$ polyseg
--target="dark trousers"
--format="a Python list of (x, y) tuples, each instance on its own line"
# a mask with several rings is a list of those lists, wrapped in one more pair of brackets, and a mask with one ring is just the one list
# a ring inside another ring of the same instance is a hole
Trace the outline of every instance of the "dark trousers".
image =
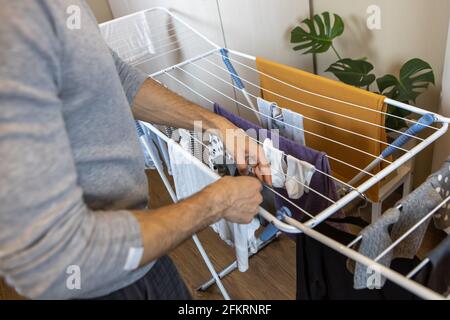
[(191, 300), (192, 298), (185, 284), (172, 261), (167, 255), (157, 260), (157, 262), (146, 275), (134, 283), (126, 287), (102, 297), (95, 298), (101, 300)]

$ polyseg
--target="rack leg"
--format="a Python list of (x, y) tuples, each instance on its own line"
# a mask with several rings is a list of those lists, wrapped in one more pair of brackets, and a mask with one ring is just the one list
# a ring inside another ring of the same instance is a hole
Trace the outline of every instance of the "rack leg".
[[(223, 279), (224, 277), (232, 272), (237, 269), (237, 262), (235, 261), (232, 263), (220, 272), (218, 275), (220, 279)], [(216, 282), (214, 278), (212, 278), (197, 288), (197, 291), (205, 291), (210, 287)]]
[(405, 179), (403, 186), (403, 198), (407, 196), (411, 191), (412, 185), (412, 176), (411, 172), (410, 172)]
[(381, 215), (382, 211), (382, 202), (380, 201), (381, 202), (372, 203), (372, 208), (371, 219), (372, 223), (378, 219)]
[(198, 235), (193, 235), (192, 238), (194, 241), (201, 255), (214, 279), (213, 282), (215, 282), (217, 285), (225, 300), (230, 300), (230, 297), (227, 291), (223, 285), (218, 274), (217, 273), (213, 265), (205, 251), (200, 241), (197, 236)]

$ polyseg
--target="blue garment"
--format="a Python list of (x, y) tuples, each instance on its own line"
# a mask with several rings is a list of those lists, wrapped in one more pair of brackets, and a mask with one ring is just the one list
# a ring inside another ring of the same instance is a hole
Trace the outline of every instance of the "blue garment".
[(279, 129), (280, 135), (291, 140), (301, 145), (306, 145), (303, 128), (303, 115), (288, 109), (281, 108), (275, 103), (267, 101), (258, 97), (257, 102), (259, 110), (264, 116), (261, 117), (261, 121), (262, 127), (269, 130), (274, 129)]

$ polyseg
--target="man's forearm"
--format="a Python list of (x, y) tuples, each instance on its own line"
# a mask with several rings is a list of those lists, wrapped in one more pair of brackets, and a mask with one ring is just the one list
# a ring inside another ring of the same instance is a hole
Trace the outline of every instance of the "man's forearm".
[(136, 96), (133, 103), (133, 114), (136, 119), (158, 124), (171, 126), (179, 128), (192, 129), (194, 125), (194, 121), (202, 121), (202, 125), (204, 130), (213, 129), (218, 129), (223, 132), (226, 128), (234, 127), (227, 120), (217, 115), (210, 111), (190, 102), (184, 98), (167, 89), (152, 79), (148, 79), (141, 87)]
[(244, 131), (238, 128), (226, 119), (214, 113), (191, 102), (167, 89), (152, 79), (148, 79), (144, 83), (136, 95), (133, 104), (133, 114), (136, 119), (158, 124), (171, 126), (179, 128), (192, 129), (195, 121), (201, 121), (202, 130), (219, 130), (214, 133), (219, 135), (222, 139), (228, 152), (234, 157), (238, 169), (241, 174), (246, 174), (248, 165), (253, 167), (253, 173), (261, 180), (270, 185), (271, 183), (270, 167), (262, 149), (257, 142), (250, 139)]
[(224, 209), (219, 201), (214, 201), (216, 196), (210, 186), (199, 193), (181, 202), (154, 210), (148, 211), (132, 211), (140, 225), (144, 249), (144, 254), (140, 265), (145, 265), (172, 250), (191, 235), (220, 219)]

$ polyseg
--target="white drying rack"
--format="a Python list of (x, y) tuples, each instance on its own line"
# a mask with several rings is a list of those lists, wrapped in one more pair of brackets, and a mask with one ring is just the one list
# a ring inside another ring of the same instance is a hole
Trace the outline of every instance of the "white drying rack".
[[(145, 16), (150, 28), (150, 35), (146, 35), (152, 40), (151, 53), (131, 63), (148, 73), (150, 77), (174, 91), (208, 109), (216, 102), (223, 106), (234, 108), (239, 112), (248, 110), (247, 115), (254, 115), (258, 121), (261, 116), (268, 117), (256, 110), (254, 101), (259, 95), (260, 90), (266, 90), (257, 84), (259, 75), (266, 76), (284, 85), (312, 95), (320, 95), (294, 86), (259, 71), (253, 66), (256, 57), (236, 51), (223, 48), (213, 42), (170, 11), (162, 7), (155, 7), (113, 20), (100, 26), (104, 26), (125, 19), (131, 19), (137, 16)], [(318, 172), (325, 175), (351, 190), (336, 202), (327, 198), (331, 204), (325, 210), (314, 216), (297, 206), (299, 210), (311, 218), (303, 223), (288, 217), (281, 221), (261, 207), (259, 214), (282, 231), (289, 233), (304, 233), (327, 246), (354, 260), (375, 270), (388, 279), (424, 299), (443, 299), (447, 298), (410, 279), (425, 265), (425, 261), (405, 276), (378, 263), (379, 258), (370, 259), (351, 248), (358, 239), (348, 245), (339, 243), (312, 229), (358, 197), (365, 197), (364, 193), (373, 186), (392, 173), (446, 133), (450, 119), (385, 97), (384, 103), (409, 111), (418, 116), (433, 116), (434, 124), (423, 124), (411, 119), (405, 120), (414, 125), (428, 128), (431, 133), (425, 138), (420, 138), (410, 133), (398, 132), (405, 137), (416, 140), (417, 144), (409, 150), (404, 148), (402, 144), (390, 144), (380, 141), (394, 151), (402, 151), (402, 155), (392, 162), (381, 156), (376, 156), (366, 153), (374, 158), (374, 162), (384, 162), (389, 165), (375, 174), (370, 173), (370, 168), (360, 168), (336, 158), (328, 157), (359, 171), (361, 175), (367, 175), (371, 177), (356, 187), (320, 171)], [(198, 238), (195, 234), (193, 239), (214, 279), (200, 287), (204, 288), (215, 282), (225, 299), (230, 298), (220, 279), (234, 269), (233, 264), (218, 274), (215, 269)], [(153, 162), (174, 202), (178, 201), (175, 193), (158, 160)], [(437, 210), (448, 202), (448, 197), (444, 202), (396, 241), (381, 256), (391, 250), (410, 233), (432, 216)], [(145, 123), (147, 127), (166, 143), (173, 143), (170, 138), (153, 125)], [(193, 163), (214, 176), (211, 170), (195, 157), (191, 157)], [(355, 108), (366, 107), (325, 96), (320, 96), (326, 99), (337, 100)], [(329, 140), (329, 139), (295, 126), (295, 129)], [(349, 118), (355, 121), (365, 122), (347, 115), (336, 114), (334, 115)], [(156, 155), (147, 144), (147, 149), (152, 158), (156, 160)], [(297, 103), (328, 112), (321, 108), (296, 101)], [(336, 128), (334, 125), (311, 119), (324, 125)], [(353, 148), (335, 140), (336, 145)], [(338, 127), (349, 134), (362, 135)], [(367, 123), (367, 125), (380, 126), (374, 123)], [(313, 193), (318, 191), (309, 188)], [(245, 85), (251, 86), (250, 91)], [(272, 191), (277, 191), (265, 186)]]

